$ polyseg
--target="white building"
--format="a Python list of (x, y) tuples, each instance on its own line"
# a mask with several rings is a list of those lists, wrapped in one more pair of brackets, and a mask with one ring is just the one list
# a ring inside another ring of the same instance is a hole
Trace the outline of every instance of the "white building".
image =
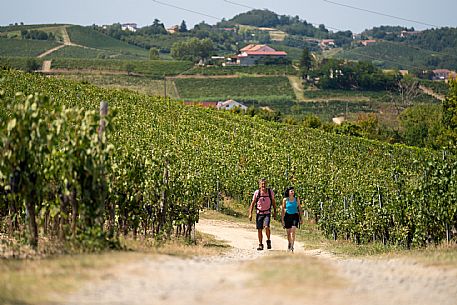
[(230, 99), (230, 100), (225, 101), (223, 102), (221, 101), (217, 103), (216, 108), (220, 110), (220, 109), (225, 110), (230, 110), (235, 108), (239, 108), (244, 111), (248, 110), (246, 109), (248, 108), (244, 105), (236, 101)]
[(138, 28), (137, 29), (137, 24), (135, 23), (126, 23), (121, 25), (121, 29), (124, 31), (127, 31), (136, 32)]

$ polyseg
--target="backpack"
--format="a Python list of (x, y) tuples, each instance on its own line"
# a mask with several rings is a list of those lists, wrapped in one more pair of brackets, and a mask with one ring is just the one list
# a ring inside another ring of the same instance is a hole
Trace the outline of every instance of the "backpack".
[(270, 200), (270, 207), (268, 209), (264, 210), (260, 210), (258, 207), (258, 202), (261, 197), (267, 197), (265, 196), (260, 196), (261, 192), (260, 188), (257, 192), (256, 201), (256, 208), (257, 212), (263, 212), (270, 211), (271, 213), (272, 200), (271, 189), (269, 188), (267, 188), (268, 194), (268, 196)]

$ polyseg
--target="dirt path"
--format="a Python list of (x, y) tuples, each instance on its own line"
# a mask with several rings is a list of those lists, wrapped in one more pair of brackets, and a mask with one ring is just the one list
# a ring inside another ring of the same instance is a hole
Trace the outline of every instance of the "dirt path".
[(419, 88), (425, 93), (433, 97), (434, 97), (440, 101), (443, 101), (445, 98), (445, 96), (439, 94), (434, 92), (433, 90), (427, 87), (420, 85)]
[[(341, 259), (319, 250), (304, 250), (301, 244), (296, 244), (295, 254), (289, 254), (284, 251), (288, 242), (281, 236), (272, 236), (273, 251), (256, 251), (257, 242), (254, 228), (223, 221), (201, 220), (196, 229), (214, 235), (219, 239), (225, 240), (234, 248), (225, 255), (216, 257), (199, 257), (191, 259), (184, 259), (166, 256), (148, 258), (121, 266), (108, 272), (101, 281), (89, 283), (79, 291), (65, 298), (67, 304), (158, 304), (221, 305), (238, 303), (249, 304), (288, 304), (292, 302), (302, 304), (344, 305), (349, 304), (361, 305), (410, 304), (418, 305), (433, 304), (447, 305), (456, 304), (457, 288), (457, 270), (447, 270), (434, 267), (425, 267), (413, 262), (398, 260), (354, 259)], [(286, 273), (285, 278), (292, 277), (303, 268), (308, 268), (309, 280), (287, 282), (286, 280), (268, 281), (269, 277), (275, 279), (275, 273), (287, 272), (287, 263), (292, 261), (293, 265), (291, 274)], [(315, 275), (323, 270), (328, 270), (320, 278)]]
[(304, 93), (303, 85), (299, 77), (297, 76), (288, 76), (289, 81), (293, 89), (296, 96), (296, 99), (299, 101), (303, 101), (305, 100)]

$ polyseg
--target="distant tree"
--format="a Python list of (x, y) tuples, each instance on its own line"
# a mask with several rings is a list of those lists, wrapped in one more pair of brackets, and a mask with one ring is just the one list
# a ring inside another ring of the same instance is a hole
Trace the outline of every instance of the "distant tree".
[(135, 67), (134, 66), (132, 63), (127, 63), (125, 67), (126, 71), (127, 71), (128, 75), (132, 75), (131, 74), (134, 70)]
[(305, 47), (302, 52), (300, 59), (299, 66), (300, 64), (299, 69), (300, 77), (305, 78), (308, 76), (308, 73), (312, 66), (312, 58), (311, 54), (307, 48)]
[(311, 114), (306, 116), (303, 119), (303, 123), (302, 123), (304, 127), (316, 129), (320, 128), (322, 126), (322, 122), (320, 118), (318, 116)]
[(443, 121), (444, 132), (443, 141), (445, 145), (452, 147), (457, 150), (457, 79), (453, 79), (449, 81), (449, 91), (442, 105), (443, 117), (442, 123)]
[(419, 83), (416, 81), (401, 79), (396, 83), (396, 89), (389, 93), (390, 99), (395, 107), (398, 115), (405, 109), (412, 106), (417, 99), (424, 94), (419, 87)]
[(35, 58), (28, 58), (26, 62), (26, 71), (28, 72), (32, 72), (38, 70), (40, 67), (39, 63), (37, 62)]
[(143, 35), (150, 35), (163, 34), (167, 34), (167, 32), (163, 23), (161, 23), (159, 19), (155, 18), (152, 25), (144, 27), (137, 31), (138, 34)]
[(156, 48), (150, 48), (149, 53), (149, 59), (152, 60), (157, 60), (161, 57), (159, 57), (160, 54), (158, 49)]
[(214, 50), (214, 46), (213, 42), (209, 39), (205, 38), (206, 39), (199, 39), (194, 37), (185, 41), (182, 41), (174, 43), (171, 49), (171, 56), (176, 59), (185, 60), (189, 60), (194, 62), (198, 62), (198, 61), (207, 59), (212, 51)]
[(184, 33), (188, 31), (187, 26), (184, 20), (183, 19), (179, 28), (179, 32)]
[(401, 113), (399, 117), (401, 129), (400, 133), (405, 143), (412, 146), (435, 148), (439, 148), (438, 139), (439, 136), (442, 132), (442, 112), (440, 107), (436, 105), (418, 105), (406, 109)]

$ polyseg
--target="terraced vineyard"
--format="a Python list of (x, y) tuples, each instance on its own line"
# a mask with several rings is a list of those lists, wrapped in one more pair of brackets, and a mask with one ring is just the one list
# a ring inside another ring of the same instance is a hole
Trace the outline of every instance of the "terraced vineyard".
[(58, 42), (47, 41), (33, 40), (24, 40), (4, 38), (0, 37), (0, 46), (1, 44), (0, 53), (0, 57), (8, 57), (12, 56), (17, 57), (35, 57), (47, 50), (60, 45)]
[(53, 60), (53, 69), (66, 69), (73, 70), (82, 69), (99, 70), (128, 71), (141, 74), (155, 78), (162, 78), (165, 76), (173, 76), (181, 73), (191, 68), (193, 64), (191, 62), (183, 61), (167, 61), (133, 60), (109, 59), (94, 59), (72, 58), (58, 58)]
[[(14, 215), (18, 230), (24, 226), (26, 212), (38, 211), (37, 219), (61, 218), (61, 233), (69, 232), (70, 223), (73, 235), (89, 231), (98, 236), (132, 232), (168, 236), (174, 228), (186, 235), (198, 217), (198, 210), (204, 206), (218, 207), (221, 194), (238, 199), (247, 205), (260, 177), (266, 177), (278, 195), (289, 185), (294, 185), (311, 214), (326, 235), (336, 238), (347, 238), (359, 243), (382, 239), (385, 243), (409, 246), (438, 242), (449, 237), (451, 228), (456, 225), (457, 215), (456, 159), (447, 152), (439, 153), (331, 134), (274, 123), (231, 113), (184, 106), (172, 101), (127, 92), (103, 90), (92, 86), (11, 71), (1, 71), (3, 101), (0, 105), (1, 124), (0, 203), (0, 215), (4, 223)], [(97, 141), (98, 116), (88, 111), (97, 110), (101, 100), (109, 102), (114, 116), (109, 115), (105, 140)], [(14, 98), (16, 91), (45, 93), (50, 99), (37, 98)], [(43, 191), (36, 195), (27, 186), (26, 181), (34, 181), (34, 186)], [(64, 106), (84, 109), (58, 110)], [(36, 149), (27, 150), (30, 144)]]
[(77, 26), (68, 26), (67, 31), (71, 41), (76, 44), (81, 45), (92, 48), (115, 51), (123, 54), (130, 55), (134, 55), (140, 57), (144, 59), (148, 57), (148, 51), (142, 48), (130, 45), (126, 43), (105, 35), (92, 29), (87, 27)]
[(264, 98), (281, 97), (286, 100), (290, 99), (294, 99), (295, 95), (287, 77), (276, 76), (266, 77), (249, 77), (226, 78), (217, 79), (203, 78), (191, 78), (175, 79), (175, 83), (177, 87), (179, 94), (182, 98), (192, 99), (215, 100), (221, 100), (229, 98), (251, 98), (255, 100), (261, 100)]

